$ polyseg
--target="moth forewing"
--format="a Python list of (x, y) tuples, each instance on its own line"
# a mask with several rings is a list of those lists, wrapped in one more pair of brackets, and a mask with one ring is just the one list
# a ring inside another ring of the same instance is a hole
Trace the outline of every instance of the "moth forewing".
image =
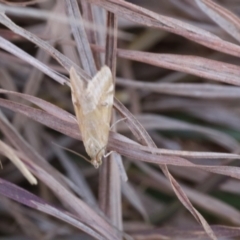
[(83, 143), (85, 147), (86, 151), (91, 158), (91, 161), (94, 166), (97, 167), (101, 165), (102, 159), (105, 153), (105, 149), (107, 145), (110, 127), (111, 115), (112, 108), (113, 104), (114, 90), (112, 74), (110, 69), (105, 65), (94, 77), (87, 85), (82, 78), (78, 75), (73, 67), (70, 70), (70, 75), (72, 98), (74, 108), (78, 122), (79, 127), (82, 135)]

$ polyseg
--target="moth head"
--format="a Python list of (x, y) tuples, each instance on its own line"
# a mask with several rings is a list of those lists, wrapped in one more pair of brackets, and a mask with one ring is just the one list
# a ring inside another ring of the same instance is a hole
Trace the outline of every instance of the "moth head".
[(100, 149), (93, 159), (92, 158), (91, 162), (95, 168), (98, 168), (102, 163), (102, 157), (104, 156), (105, 152), (105, 147), (101, 149)]
[(87, 146), (86, 149), (88, 154), (91, 158), (91, 162), (95, 168), (98, 168), (102, 163), (102, 157), (104, 156), (105, 152), (105, 150), (106, 146), (100, 148), (100, 147), (95, 141), (94, 139), (93, 141), (89, 141)]
[(102, 160), (101, 159), (97, 159), (97, 156), (96, 158), (91, 160), (92, 165), (97, 169), (98, 169), (98, 167), (102, 164)]

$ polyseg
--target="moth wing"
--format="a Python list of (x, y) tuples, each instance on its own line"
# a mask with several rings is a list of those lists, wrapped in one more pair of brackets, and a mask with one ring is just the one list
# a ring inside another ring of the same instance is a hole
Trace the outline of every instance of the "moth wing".
[(75, 69), (72, 67), (71, 66), (70, 73), (71, 91), (72, 99), (74, 107), (74, 108), (78, 122), (79, 122), (81, 118), (80, 114), (81, 116), (82, 98), (83, 94), (86, 87), (84, 82), (77, 73)]
[[(88, 113), (89, 117), (91, 115), (89, 124), (91, 125), (92, 132), (88, 134), (94, 136), (95, 146), (95, 154), (98, 159), (97, 161), (101, 161), (100, 160), (104, 154), (108, 141), (110, 127), (111, 113), (113, 104), (114, 90), (112, 74), (110, 69), (105, 65), (94, 77), (87, 87), (87, 94), (92, 94), (92, 104), (94, 104), (94, 110)], [(92, 139), (93, 143), (93, 137), (88, 139)]]
[(109, 124), (111, 119), (111, 113), (113, 102), (114, 90), (113, 79), (111, 71), (109, 67), (105, 66), (103, 66), (99, 72), (95, 75), (91, 82), (90, 81), (87, 88), (87, 92), (92, 93), (94, 93), (93, 101), (97, 109), (102, 112), (102, 119), (104, 122)]
[(96, 112), (101, 112), (101, 120), (105, 123), (109, 124), (111, 117), (111, 111), (113, 103), (114, 90), (113, 81), (111, 70), (107, 66), (103, 66), (101, 69), (87, 85), (83, 79), (82, 80), (73, 67), (70, 70), (70, 75), (72, 98), (74, 108), (79, 124), (81, 120), (82, 122), (85, 114), (85, 116), (90, 113), (96, 111)]

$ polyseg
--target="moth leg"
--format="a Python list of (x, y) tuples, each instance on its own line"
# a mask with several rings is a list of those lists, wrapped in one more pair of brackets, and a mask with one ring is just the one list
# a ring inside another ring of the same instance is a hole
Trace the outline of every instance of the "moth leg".
[(120, 122), (126, 120), (128, 118), (126, 117), (118, 120), (114, 123), (113, 124), (110, 128), (111, 131), (113, 127)]
[(111, 155), (111, 154), (115, 152), (116, 151), (111, 151), (103, 156), (105, 157), (103, 158), (106, 158)]

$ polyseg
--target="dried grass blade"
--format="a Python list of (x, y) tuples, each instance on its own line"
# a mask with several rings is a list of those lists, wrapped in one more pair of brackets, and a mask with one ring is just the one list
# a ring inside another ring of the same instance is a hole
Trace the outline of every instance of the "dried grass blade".
[[(193, 115), (198, 117), (198, 118), (202, 119), (207, 122), (214, 123), (216, 123), (220, 125), (229, 127), (232, 129), (240, 130), (240, 127), (238, 123), (239, 121), (239, 116), (236, 112), (235, 114), (232, 109), (228, 109), (227, 105), (225, 109), (224, 106), (215, 106), (209, 106), (209, 108), (207, 107), (205, 108), (203, 113), (200, 113), (200, 112), (193, 109), (194, 108), (186, 109), (186, 111)], [(216, 118), (214, 122), (213, 116), (217, 116), (217, 120)]]
[[(116, 139), (111, 137), (112, 140), (109, 144), (110, 149), (114, 150), (127, 157), (135, 159), (142, 161), (149, 162), (157, 164), (166, 164), (178, 166), (191, 167), (198, 167), (206, 171), (214, 172), (218, 172), (221, 174), (226, 174), (234, 177), (239, 178), (239, 172), (238, 168), (233, 168), (229, 167), (230, 171), (223, 169), (222, 170), (220, 166), (218, 171), (213, 166), (196, 165), (180, 157), (173, 156), (177, 154), (181, 155), (180, 151), (176, 153), (169, 151), (169, 156), (150, 154), (153, 153), (158, 152), (158, 149), (150, 147), (139, 146), (135, 144), (131, 144), (127, 142), (116, 141)], [(77, 139), (81, 139), (77, 124), (70, 124), (59, 119), (47, 113), (40, 110), (29, 107), (6, 100), (0, 99), (0, 105), (21, 113), (37, 121), (65, 134)], [(239, 158), (239, 155), (235, 154), (220, 154), (200, 153), (182, 152), (183, 156), (207, 157), (207, 156), (215, 158), (219, 156), (226, 158), (226, 157)], [(166, 150), (160, 150), (159, 152), (163, 153), (167, 153)], [(143, 151), (139, 149), (145, 149)], [(144, 152), (146, 151), (151, 153)]]
[[(186, 186), (183, 184), (181, 184), (182, 187), (187, 194), (190, 200), (197, 206), (210, 212), (219, 217), (222, 217), (235, 224), (239, 224), (240, 220), (240, 214), (239, 210), (238, 210), (224, 202), (210, 196), (195, 189), (190, 188)], [(162, 186), (156, 185), (155, 187), (152, 183), (152, 187), (153, 187), (162, 191), (168, 194), (173, 195), (171, 188), (168, 181), (157, 171), (146, 164), (144, 163), (139, 162), (135, 162), (138, 167), (145, 173), (146, 173), (148, 178), (152, 179), (152, 181), (156, 181)], [(151, 187), (151, 182), (150, 185)]]
[(0, 0), (0, 2), (1, 2), (7, 5), (12, 6), (25, 6), (32, 5), (45, 2), (49, 0), (33, 0), (27, 1), (15, 2), (11, 2), (4, 0)]
[(78, 125), (67, 122), (57, 118), (50, 114), (42, 110), (30, 107), (6, 100), (2, 99), (0, 99), (0, 103), (2, 107), (5, 107), (15, 112), (17, 112), (23, 114), (28, 117), (32, 118), (32, 119), (56, 130), (65, 134), (81, 140), (81, 136), (79, 130)]
[(210, 0), (194, 0), (197, 4), (205, 14), (206, 14), (217, 24), (239, 42), (240, 42), (240, 18), (236, 15), (230, 11), (214, 2)]
[[(29, 76), (23, 90), (24, 93), (34, 95), (38, 92), (44, 73), (35, 68), (32, 68), (29, 74)], [(55, 39), (59, 38), (59, 37), (62, 32), (62, 30), (60, 24), (56, 25), (55, 21), (51, 19), (47, 21), (46, 25), (42, 31), (42, 32), (46, 32), (49, 33), (49, 38), (51, 39)], [(36, 59), (42, 63), (47, 65), (51, 57), (47, 52), (40, 48), (37, 52), (36, 55)], [(25, 118), (23, 116), (16, 114), (14, 117), (13, 122), (13, 126), (14, 124), (15, 128), (19, 129), (23, 126)], [(55, 14), (63, 12), (62, 5), (58, 0), (52, 10), (53, 14)], [(28, 126), (24, 126), (26, 131)], [(57, 43), (53, 43), (53, 47), (55, 44)]]
[[(17, 88), (15, 83), (7, 70), (3, 68), (0, 68), (0, 85), (5, 89), (12, 91), (16, 91)], [(10, 96), (10, 97), (11, 100), (15, 100), (15, 97), (14, 96)]]
[[(65, 0), (66, 5), (68, 13), (70, 19), (74, 19), (76, 21), (70, 21), (70, 24), (74, 38), (76, 42), (76, 44), (78, 51), (79, 57), (80, 57), (83, 68), (89, 76), (93, 76), (95, 75), (97, 71), (95, 63), (92, 52), (90, 47), (88, 38), (83, 25), (83, 21), (82, 17), (80, 13), (78, 4), (76, 0)], [(77, 22), (79, 24), (74, 24)]]
[(54, 151), (58, 157), (60, 159), (59, 160), (66, 170), (69, 177), (79, 188), (81, 191), (81, 196), (84, 201), (90, 206), (95, 207), (93, 208), (98, 209), (98, 205), (96, 199), (93, 194), (93, 193), (85, 179), (82, 173), (78, 167), (62, 150), (57, 147), (54, 146)]
[(32, 220), (25, 212), (25, 208), (17, 203), (14, 202), (8, 198), (2, 195), (1, 197), (0, 195), (0, 202), (2, 207), (6, 209), (15, 220), (25, 234), (27, 236), (31, 239), (42, 240), (44, 237), (43, 233), (41, 231), (36, 224)]
[(158, 14), (146, 9), (125, 1), (121, 0), (88, 0), (92, 3), (104, 8), (109, 11), (114, 13), (119, 16), (132, 22), (146, 26), (164, 30), (177, 34), (191, 40), (215, 50), (239, 57), (240, 55), (240, 47), (236, 45), (229, 42), (223, 40), (213, 34), (189, 24), (179, 20)]
[[(116, 226), (120, 229), (123, 229), (121, 199), (121, 186), (120, 171), (117, 163), (114, 158), (117, 155), (111, 155), (104, 164), (100, 172), (99, 176), (100, 182), (99, 186), (100, 206), (103, 207), (104, 212), (107, 214), (115, 226)], [(107, 12), (107, 22), (106, 28), (112, 30), (113, 34), (106, 34), (105, 57), (105, 63), (111, 70), (113, 79), (113, 83), (115, 86), (116, 64), (117, 38), (117, 19), (114, 13)], [(115, 119), (115, 113), (113, 110), (112, 115), (112, 120)], [(112, 129), (115, 130), (115, 128)]]
[(119, 172), (121, 179), (123, 182), (127, 182), (128, 181), (128, 177), (125, 169), (124, 166), (121, 155), (115, 152), (111, 153), (114, 155), (114, 159), (116, 162), (118, 166)]
[[(59, 172), (58, 172), (47, 162), (29, 145), (13, 127), (8, 121), (4, 115), (0, 113), (0, 128), (1, 130), (9, 140), (15, 148), (23, 152), (28, 158), (33, 160), (33, 161), (44, 169), (57, 179), (61, 184), (67, 188), (67, 185), (62, 176)], [(33, 115), (35, 114), (32, 111)]]
[(0, 93), (8, 94), (11, 95), (19, 97), (32, 103), (36, 105), (44, 110), (49, 113), (56, 117), (68, 122), (72, 123), (76, 123), (75, 117), (71, 114), (64, 110), (52, 104), (51, 103), (36, 97), (30, 95), (6, 90), (2, 89), (0, 89)]
[[(86, 5), (93, 11), (91, 11), (94, 24), (100, 24), (100, 26), (106, 26), (106, 14), (105, 9), (95, 6), (93, 6), (87, 1), (86, 0)], [(106, 29), (105, 27), (105, 32), (103, 28), (101, 31), (95, 31), (95, 36), (91, 37), (93, 38), (93, 41), (91, 41), (97, 44), (95, 45), (102, 46), (106, 46), (106, 35), (105, 33)], [(96, 59), (97, 59), (96, 63), (100, 65), (103, 65), (105, 61), (104, 60), (104, 56), (100, 53), (93, 53), (96, 55)]]
[[(0, 47), (8, 52), (9, 52), (32, 65), (40, 70), (52, 78), (56, 81), (62, 84), (66, 83), (67, 82), (65, 77), (63, 77), (52, 70), (47, 66), (39, 61), (35, 58), (25, 52), (13, 44), (1, 37), (0, 38)], [(1, 14), (0, 17), (1, 19)]]
[[(195, 98), (206, 99), (206, 98), (211, 99), (240, 99), (240, 88), (233, 86), (223, 86), (214, 84), (192, 83), (193, 84), (187, 83), (155, 83), (140, 81), (133, 80), (127, 79), (117, 78), (117, 85), (129, 87), (139, 89), (143, 89), (148, 90), (152, 92), (161, 93), (176, 96), (182, 96)], [(149, 104), (148, 108), (149, 106), (153, 104)]]
[(42, 40), (35, 35), (22, 28), (18, 26), (9, 19), (4, 13), (0, 13), (0, 21), (2, 24), (10, 29), (14, 32), (34, 43), (41, 48), (48, 52), (55, 59), (68, 71), (69, 71), (71, 67), (74, 67), (80, 76), (85, 79), (89, 79), (89, 76), (78, 66), (68, 58), (58, 51), (56, 49), (46, 42)]
[(113, 32), (113, 34), (108, 34), (106, 40), (106, 47), (105, 52), (106, 54), (105, 59), (105, 63), (111, 70), (113, 75), (114, 81), (115, 82), (116, 69), (116, 65), (117, 47), (117, 18), (115, 15), (115, 14), (108, 12), (107, 15), (107, 29), (111, 29)]
[(182, 130), (193, 131), (202, 134), (206, 136), (214, 142), (224, 147), (230, 151), (234, 151), (239, 148), (239, 143), (232, 137), (220, 131), (206, 127), (198, 126), (198, 125), (185, 122), (176, 119), (172, 119), (172, 118), (159, 115), (151, 114), (146, 114), (142, 115), (139, 115), (137, 118), (142, 124), (145, 128), (149, 130), (154, 129), (170, 130), (172, 131), (174, 129), (178, 130)]
[(122, 185), (122, 191), (125, 196), (134, 208), (141, 214), (145, 221), (149, 221), (149, 218), (146, 210), (137, 193), (134, 188), (130, 183), (122, 182), (121, 187)]
[(170, 54), (158, 54), (146, 52), (134, 51), (126, 50), (118, 51), (118, 56), (122, 57), (136, 61), (142, 62), (156, 66), (187, 73), (195, 75), (204, 78), (217, 81), (235, 85), (240, 86), (240, 68), (235, 65), (221, 62), (200, 57), (194, 56), (185, 56)]
[[(112, 148), (109, 149), (119, 150), (122, 155), (122, 151), (124, 148), (127, 149), (132, 149), (134, 153), (138, 151), (142, 151), (148, 153), (154, 153), (159, 155), (157, 156), (170, 157), (170, 156), (175, 157), (191, 158), (195, 159), (199, 158), (204, 159), (228, 159), (226, 158), (233, 159), (239, 159), (240, 155), (238, 154), (226, 153), (202, 152), (190, 151), (170, 150), (167, 149), (155, 148), (147, 146), (143, 146), (136, 143), (137, 142), (130, 141), (124, 137), (124, 139), (123, 140), (122, 135), (117, 134), (110, 134), (110, 138), (111, 140), (114, 144), (110, 144), (108, 145)], [(137, 157), (138, 155), (133, 154), (133, 158)], [(115, 144), (116, 142), (116, 145), (120, 146), (119, 148), (115, 147)], [(127, 150), (125, 151), (128, 152)]]
[(71, 214), (65, 211), (58, 209), (53, 206), (50, 205), (43, 200), (36, 196), (17, 186), (6, 181), (2, 179), (0, 179), (0, 193), (5, 196), (16, 201), (34, 209), (41, 211), (53, 216), (66, 222), (72, 225), (94, 237), (97, 239), (102, 239), (102, 240), (106, 239), (97, 232), (82, 222), (82, 221)]
[(37, 184), (37, 180), (31, 173), (26, 166), (18, 157), (15, 153), (15, 151), (9, 146), (0, 140), (0, 152), (4, 155), (10, 160), (13, 162), (13, 163), (20, 171), (24, 176), (32, 185), (36, 185)]
[[(66, 206), (84, 223), (89, 226), (94, 230), (98, 232), (106, 239), (120, 239), (119, 235), (121, 232), (111, 226), (105, 219), (101, 217), (89, 206), (65, 188), (48, 173), (41, 168), (34, 164), (30, 163), (32, 168), (37, 176), (53, 191), (64, 204)], [(25, 160), (29, 162), (28, 158), (23, 160)]]
[[(139, 230), (135, 230), (131, 231), (132, 236), (137, 240), (145, 240), (160, 239), (164, 240), (175, 239), (182, 239), (186, 240), (199, 239), (208, 239), (208, 238), (204, 231), (198, 227), (190, 227), (187, 229), (188, 230), (175, 227), (173, 228), (167, 228), (162, 227), (164, 228), (159, 228), (147, 230), (142, 230), (140, 227)], [(219, 240), (220, 239), (232, 239), (240, 236), (240, 229), (237, 227), (235, 227), (211, 225), (212, 228), (216, 234)], [(175, 237), (178, 236), (177, 238)]]
[[(153, 148), (139, 145), (131, 141), (126, 141), (126, 138), (122, 139), (121, 135), (115, 133), (111, 133), (110, 136), (109, 149), (114, 150), (130, 158), (137, 159), (143, 161), (151, 162), (157, 164), (166, 164), (184, 166), (194, 166), (186, 162), (183, 158), (177, 156), (196, 158), (201, 158), (224, 159), (229, 158), (234, 159), (239, 158), (238, 154), (217, 153), (199, 152), (176, 151), (170, 150)], [(47, 126), (74, 138), (81, 140), (81, 136), (78, 128), (77, 123), (74, 124), (64, 121), (53, 116), (52, 115), (41, 110), (26, 106), (6, 100), (0, 99), (0, 105), (9, 109), (13, 111), (21, 113)], [(161, 155), (153, 155), (149, 153), (157, 153)]]
[[(135, 145), (131, 145), (131, 148), (149, 152), (153, 152), (158, 154), (162, 154), (168, 156), (177, 156), (195, 158), (203, 158), (220, 159), (224, 159), (228, 158), (233, 159), (239, 158), (238, 154), (221, 153), (205, 152), (183, 151), (182, 151), (163, 149), (159, 149), (149, 147), (145, 147), (132, 142)], [(68, 122), (75, 125), (74, 130), (77, 128), (76, 123), (72, 115), (62, 109), (57, 107), (54, 105), (39, 98), (32, 96), (6, 90), (0, 89), (0, 93), (4, 93), (23, 98), (35, 104), (50, 114), (61, 120), (62, 120), (66, 121), (65, 122), (66, 127)], [(121, 136), (115, 134), (114, 137), (111, 133), (110, 138), (118, 139), (118, 141), (123, 141), (125, 140), (122, 140), (116, 136)], [(193, 125), (188, 125), (184, 124), (185, 128), (189, 129), (189, 127)], [(169, 123), (170, 119), (165, 117), (167, 122)], [(16, 111), (16, 107), (15, 110), (12, 107), (12, 110)], [(41, 122), (45, 125), (47, 123)], [(208, 129), (206, 129), (206, 132), (208, 132)], [(123, 178), (126, 179), (126, 176)], [(191, 129), (195, 129), (193, 128), (191, 127)]]
[[(214, 233), (209, 225), (199, 212), (195, 209), (180, 186), (175, 180), (169, 172), (167, 166), (168, 165), (162, 165), (160, 166), (165, 175), (169, 180), (174, 191), (178, 197), (179, 199), (183, 204), (203, 227), (211, 239), (217, 239)], [(128, 122), (132, 132), (143, 144), (151, 147), (156, 148), (155, 144), (144, 128), (142, 126), (135, 118), (132, 114), (125, 109), (121, 104), (116, 101), (115, 102), (115, 107), (118, 107), (119, 113), (123, 113), (124, 110), (124, 117), (127, 117)], [(154, 153), (153, 155), (150, 156), (154, 156)]]
[(200, 213), (195, 209), (189, 200), (187, 196), (183, 190), (177, 182), (170, 174), (168, 171), (169, 175), (169, 179), (175, 193), (178, 197), (181, 202), (185, 207), (187, 209), (188, 209), (195, 218), (203, 227), (208, 236), (212, 239), (217, 240), (217, 238), (210, 226)]
[[(213, 124), (217, 124), (221, 126), (226, 126), (232, 129), (240, 130), (239, 121), (239, 114), (235, 111), (230, 102), (229, 103), (224, 101), (214, 102), (206, 100), (205, 101), (193, 100), (192, 98), (191, 103), (187, 100), (179, 98), (173, 98), (167, 99), (158, 101), (151, 102), (147, 102), (145, 107), (150, 111), (163, 111), (165, 110), (170, 111), (179, 110), (186, 113), (194, 116), (205, 121)], [(198, 110), (201, 109), (201, 111)]]
[[(5, 131), (12, 131), (11, 135), (15, 134), (16, 138), (14, 139), (10, 138), (11, 141), (16, 144), (20, 151), (24, 152), (24, 154), (18, 153), (21, 155), (21, 159), (31, 167), (31, 171), (42, 181), (50, 188), (63, 203), (67, 207), (73, 212), (78, 215), (81, 219), (90, 226), (98, 231), (107, 239), (118, 239), (116, 232), (117, 230), (113, 229), (105, 220), (98, 216), (98, 214), (82, 201), (76, 197), (72, 193), (68, 188), (65, 182), (62, 177), (55, 169), (50, 167), (46, 162), (43, 163), (44, 159), (43, 159), (38, 155), (34, 151), (30, 146), (27, 146), (27, 143), (13, 132), (10, 125), (5, 118), (1, 118), (1, 124), (0, 126), (7, 137), (9, 133)], [(29, 151), (25, 151), (27, 147)], [(33, 162), (36, 161), (36, 163)]]

